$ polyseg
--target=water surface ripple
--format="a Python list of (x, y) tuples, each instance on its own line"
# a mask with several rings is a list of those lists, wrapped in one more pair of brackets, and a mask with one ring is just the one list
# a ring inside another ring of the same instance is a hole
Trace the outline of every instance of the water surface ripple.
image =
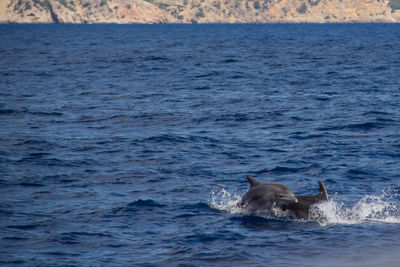
[[(168, 266), (186, 265), (204, 266), (397, 266), (400, 256), (400, 166), (400, 27), (396, 24), (289, 25), (0, 25), (0, 264), (7, 266)], [(316, 194), (319, 180), (325, 183), (332, 200), (318, 207), (321, 217), (311, 221), (245, 216), (234, 206), (248, 188), (246, 175), (252, 175), (264, 182), (284, 183), (299, 195)]]

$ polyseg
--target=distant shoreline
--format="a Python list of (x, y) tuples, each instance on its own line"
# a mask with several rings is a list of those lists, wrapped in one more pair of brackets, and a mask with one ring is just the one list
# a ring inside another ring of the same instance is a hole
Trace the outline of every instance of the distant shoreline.
[(87, 0), (83, 1), (73, 0), (1, 0), (0, 7), (0, 24), (14, 23), (19, 24), (51, 24), (55, 23), (66, 24), (256, 24), (315, 23), (320, 24), (329, 23), (400, 23), (400, 0), (361, 0), (357, 1), (351, 0), (301, 0), (297, 1), (281, 0), (239, 0), (235, 1), (215, 0)]
[(0, 25), (298, 25), (302, 24), (319, 25), (335, 25), (346, 24), (350, 25), (355, 24), (399, 24), (400, 22), (380, 22), (372, 21), (370, 22), (357, 21), (353, 22), (272, 22), (256, 23), (258, 22), (250, 23), (118, 23), (112, 22), (108, 23), (104, 22), (98, 23), (29, 23), (7, 22), (0, 22)]

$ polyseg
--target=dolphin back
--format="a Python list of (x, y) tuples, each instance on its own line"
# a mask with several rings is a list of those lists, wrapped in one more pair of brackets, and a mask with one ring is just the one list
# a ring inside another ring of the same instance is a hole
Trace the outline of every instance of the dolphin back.
[(256, 187), (262, 185), (262, 183), (260, 182), (255, 178), (251, 176), (247, 176), (247, 180), (248, 180), (250, 184), (250, 188)]

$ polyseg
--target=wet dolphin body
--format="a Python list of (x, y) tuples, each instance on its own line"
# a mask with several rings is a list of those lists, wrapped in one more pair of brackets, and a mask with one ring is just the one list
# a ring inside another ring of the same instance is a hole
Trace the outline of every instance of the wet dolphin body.
[(265, 211), (269, 215), (274, 208), (276, 207), (280, 208), (292, 206), (294, 204), (298, 201), (295, 196), (293, 192), (286, 186), (280, 184), (272, 183), (262, 183), (249, 175), (247, 178), (250, 184), (250, 188), (248, 192), (244, 195), (238, 205), (243, 208), (247, 213), (254, 213), (258, 211)]
[(295, 203), (293, 202), (283, 206), (282, 209), (288, 211), (289, 215), (295, 219), (308, 219), (309, 215), (309, 212), (311, 205), (321, 202), (326, 201), (328, 201), (328, 196), (327, 191), (324, 185), (320, 180), (319, 183), (319, 191), (320, 191), (317, 195), (313, 196), (296, 196), (298, 202)]

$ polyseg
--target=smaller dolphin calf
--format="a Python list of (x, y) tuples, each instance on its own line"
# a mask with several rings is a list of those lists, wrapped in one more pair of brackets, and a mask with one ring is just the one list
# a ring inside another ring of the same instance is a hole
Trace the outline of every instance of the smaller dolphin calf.
[(288, 207), (298, 202), (294, 194), (287, 186), (279, 184), (271, 183), (262, 183), (249, 175), (247, 178), (250, 184), (250, 188), (248, 192), (243, 196), (239, 204), (247, 213), (254, 213), (258, 211), (264, 211), (269, 215), (274, 208), (277, 207), (283, 209), (283, 207)]
[(328, 201), (328, 196), (327, 191), (324, 185), (320, 180), (319, 182), (319, 191), (320, 191), (317, 195), (313, 196), (296, 196), (298, 202), (294, 203), (293, 202), (288, 204), (288, 205), (283, 206), (282, 210), (288, 210), (290, 216), (294, 218), (295, 219), (308, 219), (309, 217), (309, 213), (310, 207), (314, 204), (325, 201)]

